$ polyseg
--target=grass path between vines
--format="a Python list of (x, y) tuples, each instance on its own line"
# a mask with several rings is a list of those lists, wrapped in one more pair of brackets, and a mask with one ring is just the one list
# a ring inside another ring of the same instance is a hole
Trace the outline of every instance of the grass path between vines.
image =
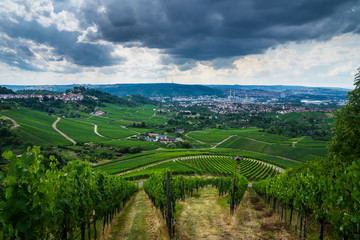
[(228, 197), (223, 198), (219, 198), (216, 188), (208, 187), (199, 190), (199, 194), (196, 194), (195, 197), (188, 197), (185, 202), (178, 202), (177, 210), (176, 233), (176, 239), (207, 239), (211, 240), (230, 239), (245, 239), (249, 240), (262, 239), (294, 239), (281, 224), (276, 214), (273, 215), (263, 204), (252, 189), (248, 190), (243, 199), (234, 216), (231, 216), (229, 212), (229, 205), (227, 202)]
[(111, 231), (106, 238), (110, 240), (125, 239), (129, 240), (146, 239), (168, 239), (164, 222), (160, 214), (153, 205), (143, 190), (141, 188), (129, 202), (121, 212), (112, 225)]

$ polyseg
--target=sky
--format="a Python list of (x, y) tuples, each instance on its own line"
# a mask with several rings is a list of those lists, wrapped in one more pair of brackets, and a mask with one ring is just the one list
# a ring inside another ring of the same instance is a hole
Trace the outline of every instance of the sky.
[(353, 88), (354, 76), (360, 66), (360, 0), (355, 0), (210, 0), (0, 0), (0, 85), (43, 85), (86, 84), (143, 83), (161, 83), (170, 82), (186, 84), (291, 85)]

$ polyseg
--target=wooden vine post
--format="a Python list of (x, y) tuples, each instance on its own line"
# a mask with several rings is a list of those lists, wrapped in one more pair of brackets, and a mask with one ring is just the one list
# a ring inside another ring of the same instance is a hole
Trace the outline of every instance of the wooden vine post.
[(173, 238), (174, 234), (175, 227), (173, 223), (173, 211), (171, 201), (171, 177), (170, 172), (169, 170), (166, 174), (166, 182), (167, 200), (167, 205), (166, 222), (170, 238)]
[(230, 207), (230, 211), (232, 215), (234, 213), (235, 203), (235, 183), (236, 179), (234, 178), (233, 177), (232, 191), (231, 202)]

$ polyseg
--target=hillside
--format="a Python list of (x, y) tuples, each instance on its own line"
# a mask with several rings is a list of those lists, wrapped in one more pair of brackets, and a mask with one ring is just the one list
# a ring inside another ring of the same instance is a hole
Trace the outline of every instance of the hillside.
[(0, 109), (4, 109), (8, 110), (17, 107), (25, 107), (34, 110), (45, 112), (51, 114), (73, 118), (83, 117), (84, 113), (88, 114), (95, 111), (99, 107), (105, 107), (105, 103), (111, 103), (119, 106), (132, 107), (137, 107), (145, 104), (158, 105), (158, 102), (139, 95), (133, 95), (124, 97), (120, 97), (95, 89), (86, 88), (82, 86), (78, 87), (76, 86), (72, 89), (67, 89), (63, 92), (58, 92), (47, 90), (19, 90), (14, 92), (10, 89), (1, 86), (0, 92), (3, 94), (13, 94), (14, 96), (3, 100), (0, 104)]

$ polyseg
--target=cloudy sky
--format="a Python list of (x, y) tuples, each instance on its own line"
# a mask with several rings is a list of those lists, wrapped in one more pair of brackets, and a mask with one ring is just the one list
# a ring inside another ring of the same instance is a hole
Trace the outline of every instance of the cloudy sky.
[(238, 84), (323, 86), (352, 88), (355, 73), (360, 64), (360, 1), (343, 0), (183, 0), (10, 0), (0, 0), (0, 84), (73, 84), (173, 82), (187, 84)]

